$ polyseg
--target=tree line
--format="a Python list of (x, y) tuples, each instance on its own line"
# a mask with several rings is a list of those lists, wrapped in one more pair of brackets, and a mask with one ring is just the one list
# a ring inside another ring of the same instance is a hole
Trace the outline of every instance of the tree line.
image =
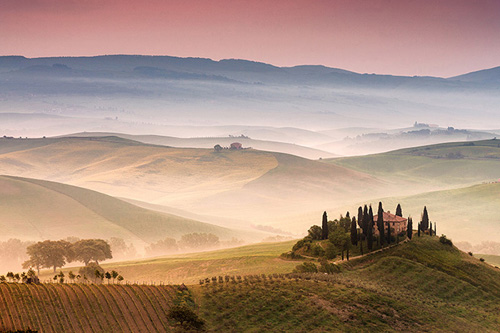
[[(339, 220), (329, 221), (325, 210), (322, 217), (321, 226), (315, 225), (311, 226), (306, 237), (296, 243), (290, 253), (283, 255), (292, 258), (301, 258), (301, 253), (330, 260), (339, 255), (343, 261), (345, 257), (349, 261), (350, 254), (353, 250), (362, 255), (367, 252), (393, 244), (405, 239), (411, 239), (413, 236), (413, 218), (409, 216), (405, 224), (406, 230), (402, 227), (400, 233), (392, 226), (390, 221), (384, 221), (384, 211), (382, 202), (379, 202), (377, 212), (376, 219), (371, 205), (359, 206), (356, 216), (351, 217), (349, 212), (346, 213), (345, 217), (341, 215)], [(418, 224), (417, 231), (419, 237), (421, 232), (431, 235), (436, 234), (436, 224), (430, 222), (426, 206), (424, 207), (420, 222)], [(399, 203), (396, 208), (396, 216), (402, 217), (403, 213), (401, 205)]]

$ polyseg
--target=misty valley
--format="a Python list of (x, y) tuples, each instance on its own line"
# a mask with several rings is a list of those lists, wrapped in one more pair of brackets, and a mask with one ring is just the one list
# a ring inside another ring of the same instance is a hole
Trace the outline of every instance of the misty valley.
[(500, 328), (500, 125), (500, 67), (447, 78), (366, 74), (322, 66), (281, 67), (251, 60), (111, 55), (91, 57), (46, 57), (0, 56), (0, 332), (185, 332), (456, 331), (495, 332)]

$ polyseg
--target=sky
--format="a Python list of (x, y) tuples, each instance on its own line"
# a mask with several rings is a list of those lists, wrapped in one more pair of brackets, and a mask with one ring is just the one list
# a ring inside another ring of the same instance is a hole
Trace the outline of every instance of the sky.
[(318, 64), (365, 73), (404, 75), (427, 75), (447, 77), (481, 69), (500, 66), (500, 0), (253, 0), (0, 0), (0, 55), (22, 55), (28, 57), (61, 56), (87, 56), (107, 54), (137, 54), (211, 58), (215, 60), (235, 58), (266, 62), (279, 66), (291, 66), (303, 64)]

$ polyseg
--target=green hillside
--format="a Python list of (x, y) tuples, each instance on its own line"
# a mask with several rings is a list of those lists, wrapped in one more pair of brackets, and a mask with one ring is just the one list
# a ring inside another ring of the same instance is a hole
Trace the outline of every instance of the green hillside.
[[(162, 281), (166, 283), (185, 283), (194, 284), (204, 277), (221, 274), (240, 274), (238, 275), (268, 273), (288, 273), (296, 266), (297, 262), (279, 259), (280, 254), (289, 250), (295, 241), (275, 243), (261, 243), (243, 246), (236, 248), (205, 252), (173, 255), (122, 262), (105, 263), (101, 266), (108, 271), (117, 270), (129, 281), (147, 282), (152, 281)], [(40, 277), (44, 280), (52, 278), (53, 273), (45, 270)], [(63, 268), (64, 273), (77, 268)]]
[(141, 245), (168, 237), (179, 238), (185, 233), (200, 232), (213, 233), (224, 239), (229, 239), (233, 237), (254, 239), (258, 233), (241, 232), (164, 213), (144, 209), (115, 198), (93, 191), (73, 186), (47, 181), (6, 176), (0, 176), (0, 225), (2, 238), (15, 238), (36, 240), (47, 239), (59, 239), (70, 236), (85, 238), (101, 238), (120, 237), (124, 239)]
[(500, 323), (498, 308), (500, 297), (500, 271), (452, 247), (440, 243), (437, 237), (426, 237), (418, 238), (388, 250), (344, 264), (342, 273), (332, 275), (318, 274), (295, 274), (283, 279), (279, 276), (264, 277), (253, 277), (242, 283), (211, 284), (202, 286), (199, 292), (202, 314), (216, 331), (232, 330), (241, 331), (366, 331), (471, 331), (492, 332), (497, 331)]
[(481, 141), (448, 143), (404, 149), (386, 153), (364, 156), (330, 159), (325, 161), (359, 171), (393, 182), (402, 186), (419, 185), (424, 186), (429, 189), (441, 186), (448, 186), (469, 185), (481, 182), (493, 181), (500, 179), (500, 140), (485, 140)]
[[(496, 332), (500, 326), (500, 270), (439, 241), (439, 237), (415, 236), (412, 240), (382, 251), (340, 264), (340, 273), (328, 274), (292, 273), (287, 261), (274, 261), (274, 266), (257, 267), (251, 272), (242, 270), (248, 263), (242, 260), (232, 262), (232, 270), (226, 270), (224, 265), (216, 266), (214, 261), (224, 258), (277, 257), (279, 251), (291, 248), (293, 242), (257, 245), (202, 254), (185, 255), (182, 259), (196, 264), (199, 276), (205, 275), (203, 284), (188, 285), (184, 292), (174, 287), (159, 285), (112, 285), (56, 284), (27, 285), (11, 283), (0, 283), (0, 328), (5, 330), (33, 328), (45, 331), (104, 331), (109, 330), (132, 331), (161, 331), (179, 330), (175, 320), (169, 319), (168, 310), (179, 303), (192, 309), (205, 324), (205, 329), (210, 332), (241, 331), (261, 332), (306, 331), (354, 331), (359, 332), (390, 331), (419, 332), (425, 331)], [(154, 265), (154, 261), (144, 261), (143, 266), (137, 266), (136, 271), (145, 270), (146, 264)], [(136, 263), (129, 262), (117, 267), (121, 270)], [(212, 265), (213, 269), (203, 269)]]

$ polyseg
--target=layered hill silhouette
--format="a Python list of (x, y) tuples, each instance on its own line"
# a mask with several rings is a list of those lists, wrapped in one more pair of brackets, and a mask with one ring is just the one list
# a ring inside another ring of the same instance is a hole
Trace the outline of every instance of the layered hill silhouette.
[[(10, 112), (40, 112), (73, 117), (101, 119), (123, 119), (146, 128), (146, 124), (205, 125), (231, 125), (238, 124), (327, 129), (357, 126), (396, 127), (403, 123), (413, 123), (415, 114), (428, 122), (454, 126), (488, 127), (493, 120), (498, 121), (495, 111), (498, 104), (498, 68), (454, 78), (414, 77), (370, 74), (320, 66), (279, 67), (263, 63), (234, 59), (215, 61), (209, 59), (160, 56), (144, 56), (110, 55), (91, 57), (50, 57), (46, 58), (0, 57), (0, 106)], [(73, 132), (86, 130), (119, 131), (104, 124), (104, 128), (75, 127)], [(449, 124), (451, 118), (455, 123)]]
[(257, 232), (242, 232), (165, 213), (145, 209), (104, 194), (78, 187), (52, 182), (33, 179), (4, 176), (0, 176), (0, 205), (2, 213), (0, 217), (2, 239), (15, 238), (30, 240), (43, 240), (48, 239), (55, 240), (73, 236), (83, 238), (105, 238), (118, 237), (142, 247), (147, 244), (168, 237), (179, 239), (184, 234), (196, 232), (212, 233), (223, 239), (230, 239), (234, 237), (241, 239), (248, 238), (248, 242), (260, 238)]

